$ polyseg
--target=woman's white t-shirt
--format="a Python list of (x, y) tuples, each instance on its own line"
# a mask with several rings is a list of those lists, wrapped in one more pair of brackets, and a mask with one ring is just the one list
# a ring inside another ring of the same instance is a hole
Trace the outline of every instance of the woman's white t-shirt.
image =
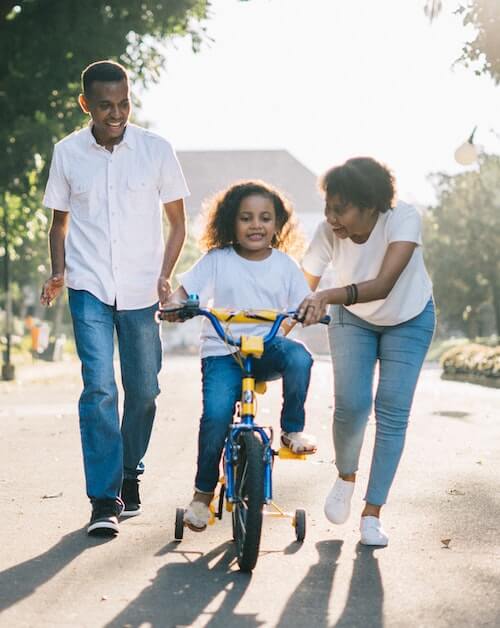
[[(188, 294), (198, 294), (201, 305), (217, 308), (242, 309), (274, 309), (282, 311), (294, 310), (311, 291), (297, 263), (285, 253), (272, 249), (271, 254), (268, 258), (258, 261), (251, 261), (241, 257), (231, 246), (221, 249), (213, 249), (199, 259), (189, 271), (178, 275), (178, 280)], [(204, 319), (201, 336), (201, 357), (226, 355), (234, 351), (221, 341), (209, 321)], [(230, 332), (235, 339), (243, 335), (258, 335), (265, 336), (271, 325), (235, 324), (230, 326)]]
[(329, 263), (333, 269), (333, 287), (341, 287), (346, 285), (375, 279), (379, 272), (389, 244), (400, 241), (415, 242), (417, 245), (408, 264), (398, 279), (388, 296), (384, 299), (348, 306), (348, 310), (357, 316), (373, 324), (384, 326), (400, 324), (420, 314), (432, 295), (432, 284), (424, 263), (422, 249), (422, 225), (420, 215), (413, 206), (401, 202), (393, 209), (379, 214), (377, 222), (367, 241), (361, 244), (353, 242), (350, 238), (342, 239), (337, 237), (326, 220), (319, 224), (302, 263), (304, 270), (313, 276), (322, 276)]

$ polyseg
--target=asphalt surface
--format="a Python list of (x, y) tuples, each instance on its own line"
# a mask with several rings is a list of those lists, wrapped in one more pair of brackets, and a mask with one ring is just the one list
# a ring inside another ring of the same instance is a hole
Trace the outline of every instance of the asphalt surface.
[[(158, 414), (142, 485), (144, 514), (122, 523), (119, 536), (110, 542), (88, 539), (84, 531), (90, 512), (84, 489), (76, 405), (80, 389), (78, 364), (39, 365), (19, 372), (18, 382), (0, 384), (0, 497), (1, 519), (0, 590), (0, 625), (11, 628), (40, 627), (245, 627), (263, 626), (296, 627), (451, 627), (500, 626), (500, 391), (472, 385), (440, 381), (437, 368), (425, 368), (418, 388), (405, 453), (383, 519), (391, 540), (386, 549), (371, 549), (358, 545), (358, 527), (374, 432), (373, 420), (368, 426), (351, 518), (346, 525), (335, 527), (322, 516), (323, 501), (335, 476), (331, 437), (332, 379), (329, 361), (316, 361), (307, 408), (309, 429), (319, 437), (319, 452), (307, 462), (276, 461), (274, 477), (276, 502), (287, 509), (306, 508), (308, 515), (307, 537), (301, 546), (294, 541), (294, 530), (287, 520), (265, 519), (260, 557), (253, 575), (240, 574), (235, 563), (229, 515), (200, 535), (187, 531), (182, 544), (173, 543), (175, 507), (186, 505), (191, 497), (200, 406), (199, 365), (196, 357), (171, 357), (162, 372)], [(260, 423), (278, 426), (280, 384), (273, 384), (260, 402)]]

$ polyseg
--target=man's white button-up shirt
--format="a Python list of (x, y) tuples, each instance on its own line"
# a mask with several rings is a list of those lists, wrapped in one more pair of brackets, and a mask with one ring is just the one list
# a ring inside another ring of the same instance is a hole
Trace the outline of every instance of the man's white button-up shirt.
[(119, 310), (139, 309), (153, 305), (158, 300), (157, 283), (164, 255), (162, 204), (184, 198), (190, 195), (180, 166), (171, 144), (161, 137), (143, 128), (128, 123), (123, 139), (111, 153), (97, 143), (89, 127), (74, 133), (60, 141), (55, 146), (43, 203), (51, 209), (70, 212), (70, 223), (65, 245), (66, 283), (71, 289), (89, 291), (104, 303), (116, 306)]

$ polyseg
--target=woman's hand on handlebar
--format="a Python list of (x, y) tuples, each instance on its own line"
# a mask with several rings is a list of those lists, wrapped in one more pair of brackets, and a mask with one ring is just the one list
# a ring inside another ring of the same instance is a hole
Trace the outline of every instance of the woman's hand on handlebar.
[(297, 309), (298, 318), (304, 326), (307, 326), (318, 323), (326, 314), (328, 305), (327, 296), (323, 290), (318, 292), (313, 292), (304, 299)]

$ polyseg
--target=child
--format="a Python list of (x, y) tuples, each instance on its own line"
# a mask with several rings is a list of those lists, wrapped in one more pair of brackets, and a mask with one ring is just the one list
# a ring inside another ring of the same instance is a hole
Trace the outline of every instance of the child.
[[(203, 305), (210, 300), (214, 308), (249, 309), (273, 309), (284, 311), (296, 308), (310, 290), (297, 264), (285, 253), (298, 238), (294, 229), (292, 208), (278, 192), (262, 181), (237, 183), (215, 197), (209, 206), (208, 221), (201, 243), (208, 251), (191, 269), (178, 277), (180, 286), (170, 297), (167, 306), (186, 299), (188, 294), (198, 294)], [(204, 320), (201, 338), (203, 411), (200, 423), (198, 447), (198, 463), (193, 500), (186, 511), (184, 521), (193, 531), (205, 530), (209, 517), (209, 507), (219, 476), (219, 465), (228, 428), (241, 392), (241, 368), (232, 354), (237, 350), (221, 341), (209, 321)], [(267, 345), (263, 356), (254, 362), (254, 373), (259, 382), (283, 377), (283, 406), (281, 415), (282, 443), (296, 453), (312, 454), (317, 449), (314, 438), (304, 433), (304, 407), (313, 359), (303, 345), (280, 334)], [(266, 335), (270, 325), (245, 325), (231, 325), (231, 335)]]

